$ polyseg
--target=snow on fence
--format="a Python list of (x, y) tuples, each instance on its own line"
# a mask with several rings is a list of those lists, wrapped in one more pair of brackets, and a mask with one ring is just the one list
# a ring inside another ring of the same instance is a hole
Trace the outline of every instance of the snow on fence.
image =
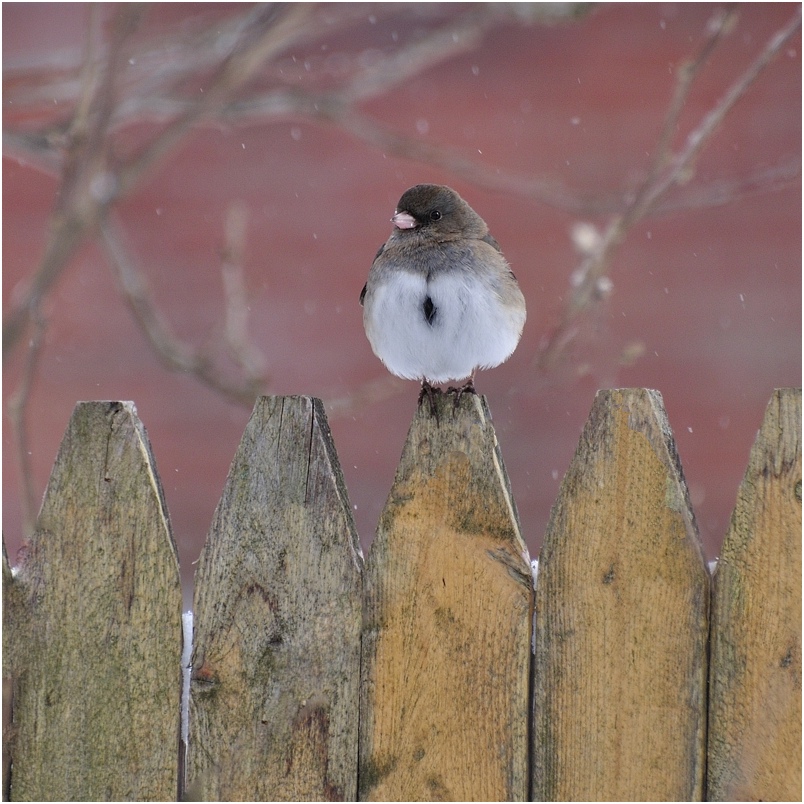
[(660, 394), (644, 390), (600, 391), (552, 512), (535, 585), (501, 456), (484, 398), (439, 399), (437, 419), (426, 406), (415, 415), (373, 546), (364, 565), (338, 460), (320, 400), (301, 397), (259, 398), (235, 457), (196, 572), (188, 753), (179, 751), (182, 635), (179, 567), (164, 500), (145, 431), (131, 403), (79, 403), (69, 423), (23, 565), (12, 574), (4, 553), (4, 713), (4, 792), (13, 799), (217, 799), (592, 800), (800, 799), (801, 793), (801, 392), (774, 391), (752, 453), (714, 578), (711, 582)]

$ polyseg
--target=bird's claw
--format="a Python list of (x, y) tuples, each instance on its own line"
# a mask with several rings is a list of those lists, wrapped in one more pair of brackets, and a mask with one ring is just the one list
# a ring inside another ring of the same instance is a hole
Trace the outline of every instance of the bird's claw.
[(431, 414), (438, 420), (438, 413), (435, 400), (436, 396), (442, 394), (441, 388), (434, 387), (424, 379), (418, 399), (418, 404), (421, 405), (425, 397), (428, 399)]
[(447, 394), (454, 394), (454, 407), (456, 410), (460, 402), (460, 401), (464, 394), (477, 394), (476, 390), (474, 386), (473, 377), (470, 377), (463, 386), (457, 387), (451, 387), (447, 389)]
[[(421, 405), (426, 396), (428, 400), (431, 414), (438, 420), (438, 412), (436, 402), (436, 397), (444, 393), (440, 388), (432, 386), (428, 381), (423, 380), (421, 390), (418, 399), (418, 404)], [(464, 394), (477, 394), (476, 390), (474, 386), (473, 377), (470, 377), (462, 386), (458, 387), (450, 386), (445, 393), (454, 395), (454, 402), (453, 411), (457, 409)]]

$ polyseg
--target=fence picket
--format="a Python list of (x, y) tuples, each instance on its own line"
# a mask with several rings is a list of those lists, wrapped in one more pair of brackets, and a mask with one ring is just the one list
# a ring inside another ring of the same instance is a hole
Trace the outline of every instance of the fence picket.
[(194, 639), (187, 794), (208, 799), (245, 800), (354, 800), (356, 793), (362, 558), (342, 476), (321, 401), (305, 397), (263, 397), (258, 399), (236, 454), (196, 572)]
[(4, 675), (12, 678), (11, 797), (16, 800), (163, 800), (177, 797), (181, 634), (181, 594), (177, 556), (147, 436), (131, 402), (89, 402), (76, 405), (53, 469), (36, 528), (17, 576), (4, 573), (4, 642), (10, 656), (4, 656)]
[[(535, 591), (510, 489), (484, 397), (441, 397), (417, 409), (365, 569), (337, 456), (321, 402), (307, 397), (263, 397), (257, 401), (235, 457), (197, 568), (186, 798), (250, 800), (394, 799), (524, 800), (530, 791), (535, 800), (661, 800), (801, 799), (801, 389), (774, 391), (749, 461), (711, 588), (670, 427), (658, 392), (628, 389), (599, 392), (551, 514)], [(3, 550), (3, 793), (5, 799), (168, 800), (179, 792), (181, 594), (176, 551), (148, 439), (131, 402), (78, 403), (59, 450), (34, 534), (13, 573)]]
[(752, 451), (714, 577), (711, 659), (708, 772), (708, 795), (710, 800), (800, 800), (802, 792), (801, 682), (802, 678), (801, 546), (802, 502), (801, 389), (778, 389), (772, 396)]
[(532, 605), (532, 580), (527, 551), (520, 535), (514, 505), (485, 400), (466, 394), (456, 406), (449, 396), (436, 399), (436, 417), (426, 403), (416, 412), (366, 566), (361, 699), (360, 797), (364, 800), (524, 800), (527, 796), (527, 713)]
[(700, 800), (703, 792), (709, 580), (688, 496), (660, 395), (644, 389), (599, 391), (553, 510), (541, 554), (536, 588), (533, 723), (533, 796), (538, 800)]

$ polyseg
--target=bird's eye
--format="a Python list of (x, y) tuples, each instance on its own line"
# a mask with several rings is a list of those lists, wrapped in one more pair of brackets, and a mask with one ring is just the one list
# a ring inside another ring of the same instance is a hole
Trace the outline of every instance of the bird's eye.
[(442, 213), (438, 210), (432, 210), (429, 216), (432, 221), (437, 221), (441, 219), (442, 215)]

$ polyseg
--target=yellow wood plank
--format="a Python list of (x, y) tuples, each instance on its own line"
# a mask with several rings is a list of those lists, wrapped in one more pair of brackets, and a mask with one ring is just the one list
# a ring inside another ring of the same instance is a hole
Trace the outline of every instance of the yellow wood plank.
[(416, 412), (366, 566), (364, 614), (361, 722), (360, 798), (366, 800), (524, 800), (527, 796), (527, 743), (532, 583), (527, 550), (520, 536), (514, 505), (485, 400), (466, 394), (456, 407), (449, 396), (437, 399), (435, 416), (426, 401)]
[(533, 795), (535, 800), (700, 800), (703, 793), (709, 580), (688, 496), (659, 393), (634, 388), (599, 392), (554, 507), (541, 553), (536, 588), (533, 747)]
[(708, 799), (713, 800), (802, 800), (802, 705), (801, 694), (802, 666), (802, 557), (801, 553), (802, 511), (801, 389), (779, 389), (774, 392), (755, 442), (714, 577), (710, 694), (708, 771)]

